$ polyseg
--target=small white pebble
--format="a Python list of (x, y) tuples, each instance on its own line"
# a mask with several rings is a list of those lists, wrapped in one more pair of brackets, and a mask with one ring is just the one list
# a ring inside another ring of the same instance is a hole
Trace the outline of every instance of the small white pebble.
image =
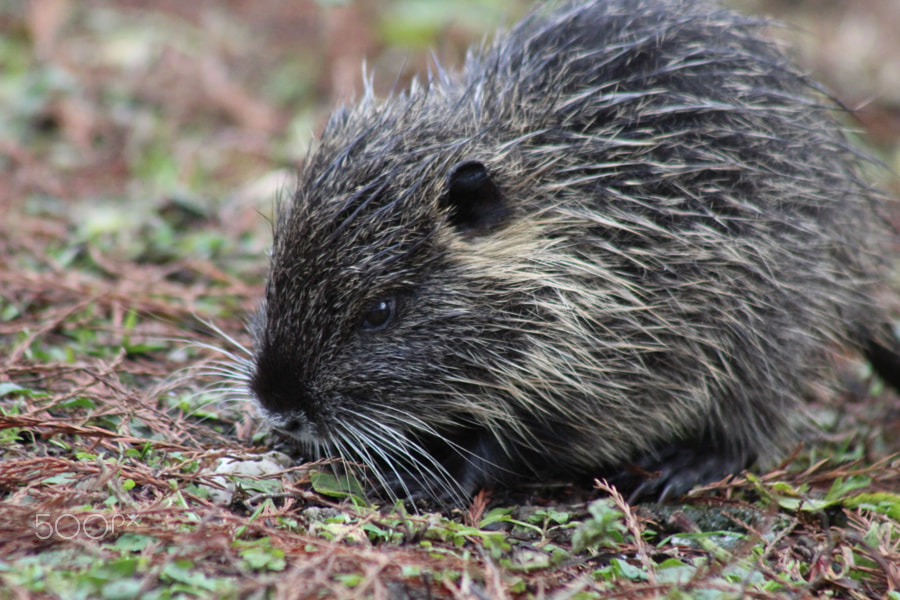
[(265, 454), (255, 455), (247, 455), (239, 457), (227, 457), (220, 459), (214, 471), (218, 475), (211, 479), (221, 485), (222, 489), (211, 486), (205, 486), (209, 491), (209, 499), (217, 505), (227, 505), (231, 503), (237, 490), (237, 485), (229, 476), (246, 476), (259, 477), (279, 472), (291, 467), (295, 464), (291, 458), (280, 452), (273, 451)]

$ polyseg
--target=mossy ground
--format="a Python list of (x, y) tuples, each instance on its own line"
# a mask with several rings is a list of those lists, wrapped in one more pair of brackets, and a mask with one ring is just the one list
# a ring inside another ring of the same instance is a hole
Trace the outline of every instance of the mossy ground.
[[(375, 506), (342, 489), (326, 465), (287, 466), (264, 475), (215, 473), (227, 458), (249, 463), (272, 444), (241, 402), (224, 402), (192, 368), (212, 363), (224, 341), (207, 324), (248, 345), (243, 321), (261, 293), (271, 226), (267, 218), (331, 105), (359, 88), (363, 56), (383, 93), (427, 66), (432, 48), (445, 64), (458, 64), (467, 43), (524, 13), (525, 4), (484, 0), (420, 2), (371, 0), (352, 3), (138, 2), (43, 0), (0, 2), (0, 598), (325, 598), (647, 598), (900, 597), (900, 398), (868, 375), (866, 365), (848, 360), (841, 373), (845, 391), (813, 406), (825, 438), (770, 471), (697, 490), (676, 504), (629, 506), (609, 490), (567, 488), (523, 490), (513, 498), (478, 496), (468, 509), (442, 514), (423, 507)], [(900, 172), (900, 15), (893, 0), (800, 1), (741, 1), (746, 10), (774, 12), (798, 27), (780, 32), (794, 41), (802, 59), (849, 106), (860, 108), (857, 125), (871, 152)], [(884, 175), (883, 185), (900, 196), (896, 180)]]

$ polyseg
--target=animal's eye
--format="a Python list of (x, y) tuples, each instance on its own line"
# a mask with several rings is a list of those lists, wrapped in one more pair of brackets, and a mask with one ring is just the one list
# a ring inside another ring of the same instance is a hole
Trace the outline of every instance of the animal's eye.
[(385, 328), (389, 323), (393, 316), (395, 308), (395, 302), (393, 298), (388, 298), (375, 302), (372, 306), (365, 314), (362, 321), (362, 327), (366, 330), (379, 330)]

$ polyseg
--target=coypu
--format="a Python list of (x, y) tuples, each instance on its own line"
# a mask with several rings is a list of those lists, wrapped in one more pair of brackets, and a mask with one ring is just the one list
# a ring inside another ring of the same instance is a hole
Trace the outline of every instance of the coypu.
[(443, 71), (380, 104), (369, 85), (359, 104), (335, 111), (299, 173), (296, 193), (279, 207), (265, 297), (251, 326), (255, 349), (244, 367), (247, 386), (275, 428), (318, 453), (328, 451), (369, 464), (388, 494), (460, 503), (481, 485), (505, 484), (520, 478), (626, 473), (630, 464), (653, 474), (635, 493), (667, 497), (742, 469), (797, 443), (796, 414), (810, 385), (828, 379), (829, 356), (839, 347), (856, 347), (894, 385), (900, 384), (900, 361), (885, 311), (873, 301), (884, 286), (883, 259), (893, 232), (884, 216), (884, 196), (863, 181), (859, 167), (868, 161), (850, 147), (834, 116), (840, 109), (805, 78), (765, 36), (766, 21), (732, 13), (705, 0), (597, 0), (545, 4), (486, 48), (472, 50), (459, 74)]

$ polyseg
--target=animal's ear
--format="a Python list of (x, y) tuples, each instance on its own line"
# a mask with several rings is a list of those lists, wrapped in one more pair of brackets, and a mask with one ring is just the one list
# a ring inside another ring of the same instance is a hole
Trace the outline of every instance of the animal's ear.
[(462, 233), (469, 235), (485, 233), (501, 224), (509, 214), (500, 190), (482, 163), (476, 160), (469, 160), (454, 165), (447, 174), (446, 191), (443, 200), (445, 206), (450, 208), (450, 222)]

